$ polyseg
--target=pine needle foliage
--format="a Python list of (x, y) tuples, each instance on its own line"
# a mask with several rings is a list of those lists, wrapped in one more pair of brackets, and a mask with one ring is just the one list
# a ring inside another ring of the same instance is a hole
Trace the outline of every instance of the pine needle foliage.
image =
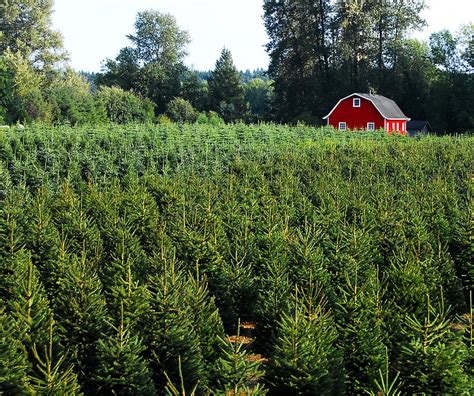
[(456, 331), (447, 319), (448, 309), (444, 307), (444, 302), (442, 298), (438, 307), (433, 306), (427, 296), (427, 305), (425, 317), (421, 320), (413, 316), (406, 317), (403, 331), (407, 339), (406, 343), (402, 346), (400, 360), (400, 375), (403, 382), (403, 392), (415, 394), (419, 393), (430, 394), (467, 394), (470, 389), (470, 379), (464, 370), (463, 363), (467, 357), (467, 350), (462, 338), (462, 332)]
[(340, 389), (343, 382), (340, 352), (336, 345), (337, 333), (331, 312), (327, 310), (325, 298), (319, 295), (318, 290), (314, 288), (306, 293), (296, 289), (293, 299), (293, 305), (290, 311), (283, 313), (282, 317), (278, 324), (278, 331), (274, 351), (266, 370), (266, 378), (270, 389), (277, 394), (336, 394)]
[[(331, 129), (267, 124), (169, 125), (103, 125), (99, 127), (54, 127), (38, 124), (0, 131), (0, 333), (0, 368), (14, 392), (48, 392), (48, 381), (66, 392), (155, 392), (159, 394), (207, 394), (238, 391), (255, 394), (284, 392), (296, 394), (430, 393), (459, 394), (472, 392), (472, 308), (469, 303), (472, 286), (472, 136), (428, 136), (417, 139), (364, 131), (342, 133)], [(235, 336), (239, 317), (256, 325), (246, 336), (254, 338), (250, 349), (222, 342)], [(242, 374), (255, 372), (266, 371), (258, 380), (243, 380)], [(252, 360), (262, 360), (262, 366), (252, 366)], [(50, 338), (51, 317), (55, 324)]]
[[(221, 345), (222, 354), (218, 362), (218, 387), (215, 389), (226, 394), (236, 394), (246, 393), (246, 391), (252, 384), (256, 384), (259, 378), (263, 376), (263, 372), (261, 369), (261, 364), (257, 361), (251, 360), (244, 344), (240, 339), (240, 320), (237, 326), (238, 330), (235, 340), (219, 338)], [(263, 391), (259, 387), (258, 391)]]
[(29, 363), (27, 359), (27, 355), (23, 346), (19, 339), (15, 335), (15, 329), (14, 331), (15, 322), (2, 308), (0, 311), (0, 394), (9, 394), (24, 395), (28, 394), (28, 385), (27, 374), (29, 370)]
[(156, 390), (152, 381), (148, 363), (143, 356), (145, 348), (138, 336), (132, 335), (125, 321), (123, 304), (121, 304), (119, 324), (117, 327), (110, 324), (111, 330), (111, 335), (103, 335), (98, 342), (98, 359), (99, 363), (94, 376), (96, 382), (100, 393), (118, 395), (152, 395), (156, 394)]
[(42, 352), (39, 351), (36, 345), (33, 345), (33, 353), (35, 370), (35, 374), (29, 377), (30, 383), (30, 392), (33, 394), (55, 395), (62, 394), (81, 395), (82, 393), (77, 380), (77, 376), (73, 370), (73, 365), (65, 366), (65, 362), (67, 358), (67, 354), (61, 354), (52, 348), (55, 343), (53, 341), (54, 334), (53, 330), (54, 322), (51, 316), (49, 324), (49, 331), (48, 333), (49, 339)]

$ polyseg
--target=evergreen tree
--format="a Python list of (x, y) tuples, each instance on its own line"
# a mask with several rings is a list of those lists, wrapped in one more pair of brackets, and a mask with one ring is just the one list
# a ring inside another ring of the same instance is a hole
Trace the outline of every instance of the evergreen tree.
[(31, 384), (31, 394), (58, 395), (67, 394), (74, 395), (78, 395), (82, 394), (77, 380), (77, 376), (73, 371), (73, 366), (63, 367), (66, 360), (66, 355), (59, 352), (59, 358), (56, 354), (57, 352), (52, 346), (57, 343), (53, 339), (54, 334), (53, 331), (54, 320), (50, 317), (48, 336), (49, 338), (48, 343), (44, 346), (43, 351), (39, 351), (36, 345), (33, 346), (33, 354), (34, 358), (35, 374), (29, 377)]
[(151, 378), (151, 374), (148, 368), (148, 363), (143, 357), (143, 352), (145, 349), (141, 341), (137, 336), (130, 333), (130, 326), (126, 324), (124, 314), (125, 316), (123, 303), (121, 306), (119, 324), (117, 327), (111, 325), (112, 331), (112, 335), (103, 335), (98, 342), (98, 356), (99, 364), (96, 372), (94, 376), (100, 393), (106, 394), (129, 395), (154, 395), (156, 392)]
[(352, 280), (347, 276), (345, 285), (340, 286), (341, 295), (338, 302), (337, 318), (339, 333), (338, 344), (344, 354), (344, 361), (347, 389), (348, 394), (359, 394), (365, 391), (368, 384), (372, 384), (377, 374), (383, 367), (385, 347), (384, 348), (381, 325), (380, 291), (377, 280), (369, 279), (361, 285), (357, 280)]
[(206, 278), (200, 276), (199, 271), (195, 278), (191, 274), (188, 278), (186, 292), (186, 304), (189, 308), (190, 313), (194, 330), (198, 338), (203, 358), (206, 364), (206, 370), (211, 382), (215, 382), (215, 378), (220, 375), (217, 365), (218, 360), (222, 354), (220, 341), (224, 336), (224, 329), (218, 310), (215, 305), (214, 298), (209, 295)]
[(109, 310), (113, 318), (122, 317), (125, 324), (132, 333), (144, 334), (143, 326), (150, 307), (150, 293), (146, 287), (135, 280), (135, 275), (132, 270), (134, 258), (133, 255), (127, 254), (124, 239), (122, 239), (122, 243), (114, 257), (113, 261), (109, 264), (112, 269), (111, 271), (114, 275), (109, 288), (106, 292), (108, 302)]
[(33, 346), (40, 349), (48, 344), (49, 337), (49, 322), (52, 315), (46, 295), (37, 270), (31, 261), (31, 257), (26, 251), (22, 250), (16, 254), (14, 259), (15, 271), (13, 275), (13, 284), (11, 296), (7, 303), (8, 309), (15, 322), (15, 335), (22, 343), (32, 359)]
[(16, 254), (22, 246), (21, 220), (22, 208), (18, 203), (21, 192), (13, 189), (9, 189), (0, 209), (0, 276), (2, 280), (0, 284), (0, 298), (6, 301), (11, 297), (12, 289), (12, 283), (14, 279), (13, 275), (15, 271), (14, 259)]
[(222, 118), (227, 122), (234, 121), (245, 118), (247, 110), (247, 105), (245, 101), (245, 93), (240, 81), (240, 75), (233, 62), (232, 56), (230, 51), (224, 48), (221, 53), (220, 57), (217, 61), (214, 69), (208, 81), (209, 89), (209, 97), (211, 109), (217, 111)]
[(58, 275), (55, 270), (55, 261), (59, 254), (59, 234), (52, 221), (52, 216), (50, 211), (51, 199), (48, 191), (45, 187), (41, 187), (31, 202), (31, 206), (28, 211), (29, 215), (27, 233), (26, 237), (27, 241), (27, 247), (31, 252), (31, 258), (33, 263), (41, 274), (41, 278), (48, 293), (53, 291), (57, 287)]
[[(5, 394), (24, 395), (28, 394), (28, 384), (27, 375), (29, 368), (28, 356), (21, 342), (15, 335), (15, 322), (2, 308), (0, 311), (0, 394)], [(0, 304), (4, 303), (0, 299)]]
[(235, 340), (219, 338), (221, 343), (222, 354), (218, 362), (218, 390), (227, 394), (233, 394), (252, 393), (262, 391), (262, 387), (260, 386), (250, 392), (248, 389), (251, 384), (255, 384), (262, 377), (263, 372), (259, 361), (254, 361), (249, 358), (249, 353), (245, 348), (244, 344), (240, 339), (240, 322), (237, 327), (239, 329)]
[(331, 314), (325, 307), (326, 303), (324, 298), (319, 297), (314, 288), (306, 294), (298, 294), (298, 289), (293, 298), (293, 305), (290, 312), (284, 312), (278, 324), (278, 331), (274, 351), (271, 357), (266, 370), (266, 379), (271, 390), (278, 394), (305, 394), (309, 395), (320, 394), (336, 394), (341, 392), (342, 379), (341, 357), (336, 346), (337, 332)]
[(468, 394), (472, 389), (469, 378), (463, 367), (463, 363), (467, 357), (467, 351), (462, 339), (463, 335), (453, 327), (448, 317), (448, 311), (444, 306), (443, 297), (438, 308), (433, 307), (428, 296), (427, 307), (425, 317), (421, 321), (415, 315), (407, 316), (404, 322), (403, 332), (407, 341), (401, 346), (400, 365), (400, 376), (403, 383), (402, 392), (412, 394)]
[(70, 352), (70, 362), (74, 364), (77, 373), (83, 390), (87, 392), (97, 387), (90, 375), (95, 371), (98, 363), (97, 352), (97, 343), (102, 333), (106, 333), (107, 309), (105, 299), (102, 293), (102, 286), (96, 272), (86, 260), (84, 253), (81, 258), (71, 256), (64, 269), (64, 273), (54, 305), (55, 315), (58, 319), (58, 331), (61, 342)]
[(181, 382), (181, 377), (188, 390), (207, 385), (207, 375), (198, 337), (194, 329), (189, 308), (185, 303), (186, 287), (185, 278), (175, 267), (173, 262), (166, 266), (162, 275), (155, 276), (150, 286), (151, 297), (150, 302), (150, 310), (146, 319), (146, 330), (145, 342), (149, 352), (149, 357), (152, 364), (154, 380), (158, 390), (164, 388), (168, 382), (167, 376), (172, 383), (176, 384)]

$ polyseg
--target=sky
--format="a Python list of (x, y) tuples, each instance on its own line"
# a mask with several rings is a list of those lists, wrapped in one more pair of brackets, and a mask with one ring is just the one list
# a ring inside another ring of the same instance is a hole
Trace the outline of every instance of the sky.
[[(262, 17), (263, 13), (262, 6), (264, 0), (74, 0), (54, 0), (53, 28), (61, 32), (64, 39), (64, 45), (70, 56), (70, 65), (77, 70), (95, 72), (100, 71), (103, 61), (108, 58), (114, 59), (121, 48), (130, 44), (125, 35), (133, 33), (133, 27), (137, 12), (152, 9), (175, 16), (180, 28), (189, 32), (192, 41), (188, 48), (189, 54), (185, 61), (187, 65), (199, 70), (212, 70), (223, 47), (231, 50), (236, 67), (241, 70), (267, 68), (269, 60), (265, 50), (267, 39)], [(430, 8), (422, 13), (429, 26), (422, 32), (417, 32), (413, 36), (420, 39), (427, 39), (430, 33), (446, 28), (454, 32), (463, 24), (473, 22), (474, 8), (474, 0), (424, 0)]]

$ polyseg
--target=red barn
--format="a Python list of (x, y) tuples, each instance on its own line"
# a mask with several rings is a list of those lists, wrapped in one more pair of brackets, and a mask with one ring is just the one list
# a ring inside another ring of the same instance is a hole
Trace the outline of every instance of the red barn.
[(392, 100), (380, 95), (367, 94), (361, 93), (354, 93), (346, 97), (342, 98), (324, 119), (327, 119), (327, 125), (330, 125), (337, 129), (342, 130), (355, 129), (370, 130), (383, 129), (388, 132), (398, 132), (404, 135), (407, 131), (406, 124), (411, 118), (406, 117), (396, 103)]

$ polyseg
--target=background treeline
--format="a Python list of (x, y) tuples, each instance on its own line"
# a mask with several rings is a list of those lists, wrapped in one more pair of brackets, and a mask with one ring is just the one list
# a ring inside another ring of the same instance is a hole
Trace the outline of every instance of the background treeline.
[(266, 0), (263, 5), (265, 26), (269, 36), (267, 51), (270, 57), (269, 71), (238, 72), (228, 49), (223, 49), (213, 71), (198, 71), (188, 68), (184, 63), (190, 36), (178, 26), (173, 16), (150, 10), (138, 13), (133, 31), (127, 36), (131, 45), (120, 50), (115, 59), (105, 59), (101, 73), (85, 73), (81, 75), (67, 68), (67, 55), (63, 49), (60, 35), (50, 29), (50, 18), (53, 0), (33, 1), (15, 0), (0, 4), (0, 118), (6, 123), (40, 121), (75, 124), (138, 121), (219, 123), (240, 120), (247, 122), (272, 121), (294, 123), (299, 121), (317, 125), (341, 97), (353, 92), (374, 92), (393, 98), (411, 119), (428, 120), (437, 132), (463, 132), (474, 128), (473, 107), (474, 25), (463, 26), (455, 35), (446, 30), (432, 34), (428, 42), (411, 39), (410, 34), (426, 25), (419, 15), (425, 6), (421, 0), (400, 1), (396, 0), (282, 0)]
[[(303, 127), (226, 125), (217, 127), (194, 125), (131, 125), (101, 128), (33, 127), (0, 130), (0, 394), (166, 394), (207, 394), (240, 394), (260, 380), (253, 394), (343, 394), (472, 394), (473, 365), (472, 300), (473, 262), (472, 137), (453, 137), (408, 139), (377, 133), (347, 133)], [(263, 366), (249, 359), (246, 350), (225, 338), (236, 331), (239, 319), (255, 322), (255, 351), (269, 359)]]
[[(420, 30), (426, 25), (419, 15), (426, 5), (422, 0), (401, 1), (397, 0), (265, 0), (264, 5), (264, 21), (270, 39), (267, 48), (270, 58), (269, 74), (274, 81), (275, 97), (275, 115), (280, 121), (308, 120), (317, 123), (323, 115), (327, 114), (339, 99), (353, 92), (375, 92), (394, 99), (405, 113), (413, 119), (429, 120), (434, 128), (440, 132), (473, 130), (474, 124), (473, 112), (474, 104), (474, 25), (467, 25), (454, 35), (446, 30), (431, 34), (428, 43), (410, 38), (410, 34), (415, 30)], [(468, 10), (459, 9), (460, 14)]]

